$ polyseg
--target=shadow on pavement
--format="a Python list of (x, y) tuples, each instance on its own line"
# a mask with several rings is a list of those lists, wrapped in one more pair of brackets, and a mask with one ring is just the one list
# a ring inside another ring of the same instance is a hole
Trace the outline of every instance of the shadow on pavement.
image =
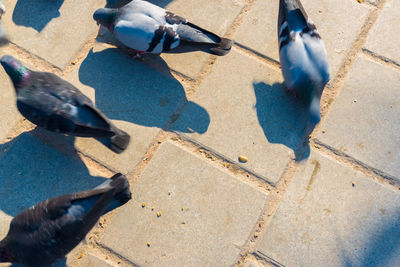
[(205, 109), (193, 102), (188, 101), (183, 87), (171, 74), (168, 66), (163, 59), (155, 55), (145, 55), (145, 61), (136, 60), (127, 56), (122, 49), (110, 48), (97, 52), (90, 51), (88, 55), (81, 64), (79, 71), (79, 78), (80, 82), (95, 89), (95, 98), (96, 106), (111, 119), (126, 121), (144, 126), (163, 128), (167, 122), (175, 120), (174, 116), (170, 117), (176, 109), (184, 105), (191, 109), (193, 117), (196, 121), (190, 121), (185, 125), (178, 129), (169, 129), (187, 132), (189, 128), (199, 133), (203, 133), (207, 131), (210, 121), (209, 114)]
[(310, 153), (310, 148), (306, 137), (312, 130), (308, 122), (308, 112), (305, 106), (289, 93), (285, 91), (283, 84), (276, 83), (272, 85), (261, 82), (259, 83), (253, 83), (254, 90), (256, 98), (256, 105), (257, 117), (260, 124), (268, 141), (268, 142), (282, 144), (293, 150), (298, 161), (308, 158)]
[[(392, 215), (386, 214), (381, 215), (386, 218), (380, 221), (380, 223), (375, 231), (369, 231), (365, 234), (370, 236), (368, 243), (359, 248), (354, 254), (352, 252), (341, 249), (342, 266), (347, 266), (398, 266), (400, 259), (400, 208), (398, 208), (396, 214)], [(342, 242), (338, 245), (341, 247), (346, 247)]]
[(40, 33), (52, 19), (60, 16), (59, 8), (60, 8), (64, 1), (65, 0), (18, 0), (12, 15), (12, 19), (16, 25), (21, 25), (26, 27), (30, 27), (34, 29)]
[[(105, 177), (97, 177), (91, 176), (85, 164), (81, 161), (77, 155), (66, 155), (39, 140), (35, 135), (40, 135), (40, 130), (35, 130), (29, 132), (25, 132), (8, 142), (0, 145), (0, 196), (0, 209), (11, 216), (13, 216), (37, 203), (49, 198), (90, 189), (105, 181)], [(65, 144), (70, 144), (73, 148), (74, 138), (58, 134), (58, 138)]]
[[(53, 267), (67, 267), (67, 260), (65, 257), (59, 260), (55, 263), (50, 266)], [(26, 267), (25, 265), (19, 264), (14, 264), (10, 265), (10, 267)]]

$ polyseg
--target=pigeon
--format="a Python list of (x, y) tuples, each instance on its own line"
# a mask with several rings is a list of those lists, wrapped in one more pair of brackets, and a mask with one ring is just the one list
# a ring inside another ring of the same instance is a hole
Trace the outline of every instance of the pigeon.
[(320, 99), (324, 88), (330, 77), (330, 68), (327, 53), (323, 42), (313, 22), (307, 15), (300, 1), (298, 0), (280, 0), (278, 22), (279, 53), (282, 72), (285, 86), (309, 105), (310, 120), (313, 124), (317, 124), (320, 120), (321, 116), (320, 111)]
[(18, 60), (8, 55), (4, 55), (0, 60), (0, 62), (13, 82), (17, 97), (17, 107), (21, 114), (33, 123), (50, 131), (82, 137), (107, 138), (111, 141), (108, 145), (111, 150), (116, 153), (122, 153), (127, 147), (130, 140), (130, 136), (122, 130), (117, 128), (100, 110), (98, 110), (91, 100), (83, 94), (75, 87), (66, 81), (51, 73), (43, 72), (37, 72), (30, 70), (22, 65)]
[(108, 28), (113, 34), (116, 39), (129, 48), (139, 57), (145, 53), (159, 54), (163, 52), (174, 53), (180, 53), (197, 51), (201, 51), (220, 56), (226, 55), (230, 50), (232, 46), (232, 41), (218, 36), (189, 22), (185, 19), (148, 2), (140, 0), (134, 0), (120, 8), (101, 8), (95, 11), (93, 18), (100, 24)]
[(131, 198), (131, 193), (129, 189), (129, 183), (125, 176), (119, 173), (93, 189), (72, 194), (60, 196), (48, 199), (33, 206), (16, 215), (11, 222), (8, 234), (4, 239), (0, 241), (0, 262), (10, 262), (23, 264), (32, 267), (47, 266), (62, 258), (81, 242), (87, 234), (94, 226), (100, 217), (106, 213), (128, 202)]
[(6, 45), (9, 42), (5, 32), (2, 26), (1, 16), (5, 13), (5, 6), (3, 0), (0, 0), (0, 46)]

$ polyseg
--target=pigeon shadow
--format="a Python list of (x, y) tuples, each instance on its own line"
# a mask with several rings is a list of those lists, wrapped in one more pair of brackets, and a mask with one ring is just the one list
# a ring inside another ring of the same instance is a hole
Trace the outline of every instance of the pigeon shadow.
[(41, 32), (52, 19), (60, 16), (59, 8), (60, 8), (64, 1), (65, 0), (18, 0), (13, 11), (12, 18), (15, 24), (23, 26), (32, 28), (39, 32)]
[(270, 85), (263, 82), (253, 83), (254, 90), (256, 98), (256, 104), (255, 106), (258, 120), (268, 141), (269, 142), (282, 144), (293, 150), (297, 161), (298, 161), (308, 158), (310, 154), (310, 148), (307, 137), (309, 133), (311, 133), (314, 126), (309, 125), (308, 121), (309, 121), (308, 111), (305, 105), (295, 98), (288, 92), (286, 92), (284, 85), (277, 83)]
[[(343, 240), (338, 240), (342, 262), (342, 266), (361, 266), (366, 267), (371, 266), (398, 266), (400, 258), (400, 214), (400, 209), (398, 209), (396, 214), (392, 215), (386, 214), (381, 214), (387, 218), (380, 220), (380, 224), (376, 227), (375, 231), (368, 230), (365, 233), (369, 235), (368, 245), (359, 247), (356, 252), (345, 250), (346, 246)], [(352, 242), (348, 240), (347, 242)]]
[[(76, 152), (70, 149), (71, 154), (62, 153), (58, 150), (44, 143), (47, 141), (39, 136), (43, 136), (42, 130), (35, 129), (29, 132), (25, 132), (10, 141), (0, 145), (0, 196), (0, 209), (8, 215), (13, 216), (37, 203), (49, 198), (57, 196), (91, 189), (105, 181), (104, 177), (91, 176), (86, 166), (80, 159)], [(58, 134), (58, 140), (67, 146), (73, 147), (74, 138)]]
[[(61, 259), (56, 262), (49, 267), (67, 267), (67, 258), (65, 257)], [(14, 264), (10, 265), (10, 267), (26, 267), (25, 265), (19, 264)]]
[(190, 121), (185, 125), (167, 130), (176, 130), (184, 132), (193, 131), (200, 133), (206, 132), (210, 123), (210, 118), (208, 113), (204, 108), (193, 102), (187, 100), (185, 92), (183, 87), (171, 74), (167, 64), (158, 55), (146, 55), (143, 61), (136, 60), (128, 56), (122, 49), (113, 48), (110, 48), (97, 52), (90, 51), (82, 63), (79, 70), (79, 78), (80, 82), (95, 89), (95, 99), (96, 105), (109, 119), (121, 120), (148, 127), (156, 127), (166, 129), (167, 123), (173, 123), (178, 117), (173, 113), (185, 106), (190, 108), (195, 118), (201, 118), (198, 120)]

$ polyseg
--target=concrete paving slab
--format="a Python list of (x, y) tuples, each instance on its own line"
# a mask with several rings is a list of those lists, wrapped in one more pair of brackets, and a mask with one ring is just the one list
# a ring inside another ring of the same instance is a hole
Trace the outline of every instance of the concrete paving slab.
[[(166, 123), (172, 113), (178, 106), (187, 101), (183, 86), (171, 75), (168, 67), (161, 58), (155, 59), (150, 64), (157, 64), (157, 68), (131, 58), (117, 48), (108, 48), (99, 44), (84, 58), (81, 64), (71, 76), (70, 80), (96, 103), (97, 107), (101, 110), (120, 127), (131, 135), (131, 142), (127, 150), (121, 154), (114, 153), (93, 138), (76, 138), (76, 148), (92, 156), (101, 162), (115, 170), (125, 173), (130, 172), (140, 160), (158, 132)], [(203, 133), (207, 127), (210, 120), (206, 110), (193, 102), (188, 103), (195, 108), (196, 114), (206, 121), (207, 126), (197, 127), (186, 125)]]
[[(361, 5), (356, 1), (350, 1), (346, 0), (338, 1), (323, 0), (319, 1), (307, 0), (302, 0), (302, 3), (308, 15), (314, 22), (324, 41), (328, 54), (331, 67), (331, 79), (335, 76), (352, 44), (357, 37), (368, 16), (369, 8), (367, 5)], [(270, 58), (279, 61), (277, 34), (277, 22), (279, 6), (279, 1), (269, 0), (267, 1), (258, 1), (244, 20), (234, 38), (238, 42)]]
[[(170, 142), (162, 145), (134, 186), (132, 193), (133, 199), (119, 210), (99, 241), (105, 246), (140, 266), (198, 266), (202, 265), (217, 266), (232, 266), (238, 259), (240, 249), (248, 239), (262, 211), (267, 199), (267, 195), (240, 181), (226, 172), (216, 168), (197, 156)], [(161, 212), (161, 216), (157, 217), (157, 212)], [(144, 202), (146, 207), (141, 207)]]
[[(400, 28), (391, 26), (392, 25), (400, 25), (400, 18), (397, 11), (400, 9), (400, 1), (396, 0), (388, 0), (385, 5), (378, 19), (372, 28), (365, 44), (365, 48), (377, 54), (385, 57), (395, 62), (400, 66), (400, 55), (398, 51), (398, 47), (400, 47)], [(389, 41), (383, 41), (385, 40), (391, 40)]]
[(110, 262), (94, 254), (90, 253), (88, 255), (83, 258), (81, 262), (77, 262), (77, 265), (80, 266), (84, 267), (85, 266), (106, 267), (110, 267), (121, 266), (121, 264), (114, 264), (114, 265)]
[(5, 2), (7, 10), (3, 17), (4, 26), (7, 30), (11, 41), (19, 46), (36, 55), (46, 60), (52, 64), (62, 69), (76, 54), (82, 46), (96, 31), (97, 27), (92, 15), (96, 9), (104, 6), (104, 0), (89, 0), (85, 1), (75, 0), (70, 1), (58, 0), (54, 1), (40, 0), (36, 1), (24, 0), (11, 0)]
[[(207, 131), (203, 133), (187, 133), (186, 136), (214, 150), (267, 180), (273, 183), (277, 182), (297, 147), (302, 141), (308, 117), (305, 107), (281, 86), (282, 78), (279, 70), (272, 69), (263, 63), (233, 50), (230, 55), (217, 61), (212, 71), (203, 82), (193, 98), (195, 102), (206, 108), (210, 115), (211, 121)], [(207, 125), (192, 111), (192, 107), (187, 106), (173, 128), (178, 132), (191, 122)], [(249, 158), (248, 163), (239, 163), (238, 158), (240, 154)], [(241, 75), (231, 75), (237, 72)]]
[(327, 115), (321, 127), (326, 133), (319, 132), (316, 136), (317, 139), (324, 143), (353, 157), (370, 166), (385, 172), (390, 175), (396, 177), (400, 182), (400, 152), (400, 106), (400, 92), (397, 87), (400, 83), (400, 73), (390, 67), (372, 61), (361, 55), (355, 62), (351, 71), (333, 106)]
[[(1, 116), (0, 125), (0, 143), (2, 143), (4, 139), (11, 130), (22, 117), (18, 111), (16, 105), (16, 94), (13, 86), (11, 81), (9, 77), (0, 65), (0, 87), (1, 91), (0, 98), (0, 112)], [(0, 58), (4, 55), (0, 51)]]
[(311, 153), (310, 159), (300, 167), (288, 188), (271, 223), (268, 228), (257, 252), (260, 256), (267, 256), (286, 266), (351, 266), (398, 266), (400, 261), (400, 246), (398, 241), (400, 236), (399, 222), (400, 218), (400, 193), (398, 189), (381, 185), (369, 178), (316, 153)]

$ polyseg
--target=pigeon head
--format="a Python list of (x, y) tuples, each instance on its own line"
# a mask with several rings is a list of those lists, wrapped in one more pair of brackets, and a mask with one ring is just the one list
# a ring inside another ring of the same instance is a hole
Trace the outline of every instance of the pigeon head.
[(18, 60), (13, 57), (9, 55), (4, 55), (0, 60), (0, 62), (3, 67), (11, 79), (16, 89), (23, 85), (27, 80), (29, 76), (30, 71), (25, 67)]
[(96, 10), (93, 16), (94, 20), (96, 20), (98, 24), (100, 24), (106, 27), (112, 31), (115, 19), (117, 18), (118, 13), (118, 9), (106, 8), (101, 8), (97, 10)]

